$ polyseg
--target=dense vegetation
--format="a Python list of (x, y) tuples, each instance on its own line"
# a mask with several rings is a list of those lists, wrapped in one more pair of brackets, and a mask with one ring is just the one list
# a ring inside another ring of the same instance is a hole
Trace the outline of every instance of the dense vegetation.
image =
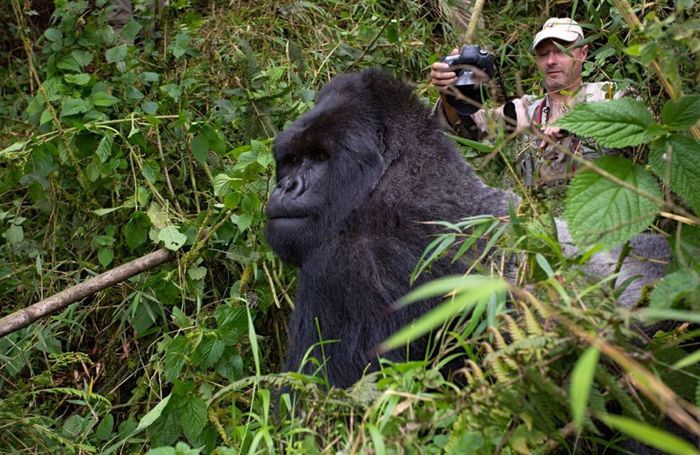
[[(465, 154), (492, 184), (511, 183), (526, 201), (508, 225), (489, 219), (472, 219), (446, 229), (426, 258), (469, 247), (473, 232), (486, 236), (506, 254), (518, 252), (525, 257), (508, 297), (468, 292), (495, 281), (480, 277), (456, 278), (425, 290), (436, 295), (462, 288), (447, 305), (420, 324), (435, 329), (451, 316), (464, 318), (430, 361), (387, 365), (349, 390), (325, 390), (322, 378), (277, 373), (285, 350), (286, 318), (294, 299), (294, 272), (274, 257), (263, 239), (264, 207), (275, 166), (269, 149), (275, 133), (312, 105), (316, 91), (335, 74), (380, 64), (413, 81), (426, 104), (437, 95), (425, 82), (429, 64), (450, 51), (462, 33), (445, 13), (447, 3), (412, 0), (345, 2), (174, 0), (158, 18), (150, 17), (147, 0), (135, 1), (135, 18), (117, 34), (107, 24), (106, 0), (58, 0), (51, 2), (12, 0), (0, 6), (4, 27), (0, 34), (0, 316), (8, 314), (161, 247), (173, 252), (174, 260), (88, 297), (57, 314), (0, 338), (0, 451), (4, 453), (322, 453), (600, 453), (633, 437), (675, 454), (698, 453), (688, 439), (700, 435), (700, 356), (695, 348), (700, 331), (700, 143), (697, 122), (700, 117), (700, 9), (693, 2), (559, 1), (487, 1), (476, 40), (497, 54), (509, 96), (540, 91), (529, 39), (548, 16), (573, 16), (584, 22), (593, 49), (583, 72), (588, 80), (611, 80), (636, 90), (636, 99), (574, 109), (564, 121), (567, 129), (600, 145), (625, 149), (625, 158), (604, 159), (575, 177), (566, 195), (525, 193), (511, 167), (521, 145), (503, 132), (490, 143), (463, 145)], [(564, 214), (582, 251), (621, 244), (648, 228), (667, 235), (675, 253), (667, 275), (635, 309), (618, 309), (608, 279), (595, 284), (581, 275), (578, 265), (588, 257), (564, 258), (547, 220), (552, 212)], [(457, 378), (444, 378), (438, 367), (456, 352), (467, 357)], [(292, 408), (287, 394), (276, 403), (275, 392), (282, 384), (297, 390), (299, 404)], [(501, 267), (495, 255), (477, 267), (482, 274), (497, 273)], [(646, 336), (637, 327), (661, 322)], [(390, 342), (401, 343), (416, 333), (404, 332)], [(668, 432), (668, 427), (683, 430), (683, 438)]]

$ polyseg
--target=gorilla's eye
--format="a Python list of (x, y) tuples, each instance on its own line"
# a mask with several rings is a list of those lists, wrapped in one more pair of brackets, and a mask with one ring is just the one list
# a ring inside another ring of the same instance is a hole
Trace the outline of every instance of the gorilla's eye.
[(308, 154), (309, 159), (320, 162), (325, 161), (329, 159), (329, 155), (328, 154), (324, 149), (316, 148), (317, 149), (312, 149)]
[(298, 155), (296, 154), (289, 154), (282, 159), (285, 164), (291, 165), (295, 165), (299, 163), (300, 159)]

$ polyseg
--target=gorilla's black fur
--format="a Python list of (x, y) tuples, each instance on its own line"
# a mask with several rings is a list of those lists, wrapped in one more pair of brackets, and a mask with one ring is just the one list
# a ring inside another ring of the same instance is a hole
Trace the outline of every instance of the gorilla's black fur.
[[(510, 199), (517, 204), (517, 197), (510, 193), (484, 185), (454, 147), (429, 117), (429, 111), (407, 86), (378, 69), (338, 76), (321, 90), (315, 108), (297, 120), (277, 137), (274, 149), (277, 166), (277, 185), (269, 200), (267, 238), (274, 251), (285, 261), (299, 267), (297, 298), (291, 320), (286, 369), (293, 371), (298, 369), (307, 351), (321, 340), (330, 342), (309, 352), (322, 364), (333, 386), (347, 387), (360, 378), (364, 371), (378, 367), (373, 351), (380, 342), (434, 305), (434, 301), (413, 304), (399, 311), (391, 311), (390, 306), (410, 290), (409, 276), (437, 228), (421, 221), (452, 220), (479, 214), (506, 215)], [(464, 271), (463, 265), (437, 262), (421, 280)], [(413, 343), (408, 352), (408, 358), (423, 358), (427, 343), (424, 339)], [(383, 356), (395, 360), (406, 360), (406, 349), (398, 349)]]

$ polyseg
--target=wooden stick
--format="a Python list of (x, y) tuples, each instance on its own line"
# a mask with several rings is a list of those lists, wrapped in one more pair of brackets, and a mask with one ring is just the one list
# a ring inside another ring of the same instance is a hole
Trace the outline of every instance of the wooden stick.
[(174, 255), (167, 249), (160, 249), (96, 276), (18, 311), (0, 319), (0, 337), (4, 336), (25, 327), (42, 318), (58, 311), (75, 302), (125, 280), (133, 276), (162, 264), (172, 259)]

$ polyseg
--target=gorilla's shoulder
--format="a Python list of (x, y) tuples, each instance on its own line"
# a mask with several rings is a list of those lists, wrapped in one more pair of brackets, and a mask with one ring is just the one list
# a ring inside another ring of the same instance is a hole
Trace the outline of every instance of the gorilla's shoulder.
[(378, 67), (356, 72), (346, 73), (333, 78), (319, 93), (317, 101), (321, 102), (326, 97), (339, 97), (363, 104), (365, 108), (395, 122), (407, 125), (421, 125), (434, 127), (430, 118), (430, 110), (415, 94), (415, 87), (393, 75), (390, 71)]

